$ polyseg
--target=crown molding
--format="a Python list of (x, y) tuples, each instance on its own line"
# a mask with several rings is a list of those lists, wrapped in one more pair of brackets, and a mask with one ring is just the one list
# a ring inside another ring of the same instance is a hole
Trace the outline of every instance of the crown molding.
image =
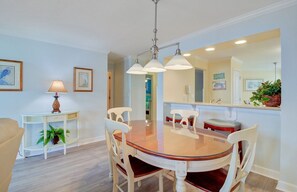
[(216, 31), (225, 27), (229, 26), (249, 20), (260, 16), (279, 11), (280, 10), (293, 6), (297, 4), (297, 0), (283, 0), (283, 1), (272, 4), (263, 8), (258, 9), (254, 11), (249, 12), (240, 16), (229, 19), (222, 22), (203, 29), (189, 34), (177, 39), (170, 41), (165, 44), (160, 45), (160, 46), (164, 46), (175, 42), (180, 42), (202, 34), (208, 33), (214, 31)]

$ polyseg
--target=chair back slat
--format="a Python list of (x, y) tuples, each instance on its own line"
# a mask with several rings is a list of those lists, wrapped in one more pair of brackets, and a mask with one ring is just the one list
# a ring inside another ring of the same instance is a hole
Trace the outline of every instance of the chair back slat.
[(172, 120), (173, 124), (174, 124), (176, 120), (176, 114), (180, 115), (182, 118), (181, 122), (179, 123), (181, 124), (185, 123), (188, 127), (189, 125), (189, 120), (187, 120), (191, 117), (195, 118), (193, 120), (193, 126), (195, 129), (196, 121), (196, 120), (199, 115), (200, 114), (196, 111), (192, 110), (184, 110), (178, 109), (174, 109), (170, 112), (173, 116), (173, 122)]
[[(250, 128), (235, 132), (231, 133), (228, 137), (227, 139), (229, 143), (233, 144), (233, 148), (228, 174), (224, 184), (220, 191), (229, 191), (240, 182), (244, 183), (247, 176), (251, 170), (254, 161), (256, 148), (257, 134), (257, 126), (255, 125), (251, 127)], [(240, 162), (238, 151), (238, 143), (241, 141), (246, 141), (248, 145), (241, 163)]]
[(124, 122), (124, 118), (123, 115), (126, 111), (127, 113), (127, 121), (130, 121), (130, 112), (132, 112), (132, 108), (128, 107), (115, 107), (117, 108), (112, 108), (108, 109), (107, 114), (108, 112), (108, 117), (109, 119), (113, 119), (113, 114), (115, 115), (115, 119), (113, 120), (118, 121)]
[[(129, 159), (129, 155), (131, 155), (127, 147), (126, 140), (126, 133), (127, 133), (132, 130), (131, 129), (128, 125), (124, 123), (111, 120), (106, 118), (105, 121), (106, 139), (108, 151), (113, 161), (113, 163), (118, 164), (124, 168), (126, 170), (127, 174), (134, 176), (134, 173), (131, 167), (131, 165)], [(119, 132), (120, 131), (122, 135), (122, 141), (121, 143), (115, 139), (114, 134), (115, 132)]]

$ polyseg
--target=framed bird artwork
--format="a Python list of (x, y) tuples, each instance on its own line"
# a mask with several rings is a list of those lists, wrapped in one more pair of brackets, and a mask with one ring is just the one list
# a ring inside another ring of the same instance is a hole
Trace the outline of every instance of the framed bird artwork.
[(0, 59), (0, 91), (22, 91), (22, 69), (23, 61), (7, 60)]

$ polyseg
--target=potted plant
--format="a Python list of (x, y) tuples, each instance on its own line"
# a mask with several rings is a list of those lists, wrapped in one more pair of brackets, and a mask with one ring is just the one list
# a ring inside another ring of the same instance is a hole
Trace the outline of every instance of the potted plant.
[(281, 80), (279, 79), (273, 82), (269, 81), (267, 81), (262, 83), (256, 91), (252, 93), (252, 97), (250, 99), (253, 103), (256, 106), (260, 106), (258, 105), (262, 104), (268, 107), (279, 107), (281, 103)]
[[(40, 131), (40, 137), (38, 141), (37, 140), (37, 144), (42, 143), (43, 143), (44, 146), (48, 144), (49, 141), (51, 141), (54, 145), (58, 143), (60, 139), (63, 143), (65, 143), (65, 139), (64, 130), (63, 128), (54, 128), (53, 126), (49, 125), (50, 129), (48, 130), (46, 130), (46, 137), (44, 140), (44, 130)], [(70, 131), (68, 130), (66, 130), (66, 134), (70, 133)]]

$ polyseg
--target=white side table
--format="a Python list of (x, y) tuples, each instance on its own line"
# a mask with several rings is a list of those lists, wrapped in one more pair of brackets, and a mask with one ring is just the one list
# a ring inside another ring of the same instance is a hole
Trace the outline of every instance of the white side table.
[[(64, 147), (64, 155), (66, 155), (66, 150), (68, 145), (75, 143), (76, 143), (78, 147), (79, 131), (79, 112), (77, 111), (71, 111), (73, 112), (54, 113), (50, 113), (30, 114), (26, 114), (22, 115), (22, 125), (24, 129), (24, 134), (22, 142), (23, 156), (25, 159), (25, 151), (31, 151), (40, 150), (42, 149), (40, 145), (33, 145), (30, 137), (28, 137), (28, 130), (30, 126), (27, 125), (34, 125), (34, 124), (38, 127), (39, 125), (43, 127), (44, 133), (44, 138), (46, 138), (46, 132), (49, 123), (60, 122), (63, 124), (63, 128), (65, 137), (65, 143), (63, 143), (55, 145), (51, 145), (48, 143), (47, 145), (43, 146), (44, 155), (44, 159), (47, 159), (47, 154), (48, 148), (60, 147), (62, 144)], [(76, 136), (67, 138), (66, 136), (67, 124), (70, 121), (76, 121), (75, 129), (76, 131)], [(31, 144), (27, 144), (29, 140)]]

